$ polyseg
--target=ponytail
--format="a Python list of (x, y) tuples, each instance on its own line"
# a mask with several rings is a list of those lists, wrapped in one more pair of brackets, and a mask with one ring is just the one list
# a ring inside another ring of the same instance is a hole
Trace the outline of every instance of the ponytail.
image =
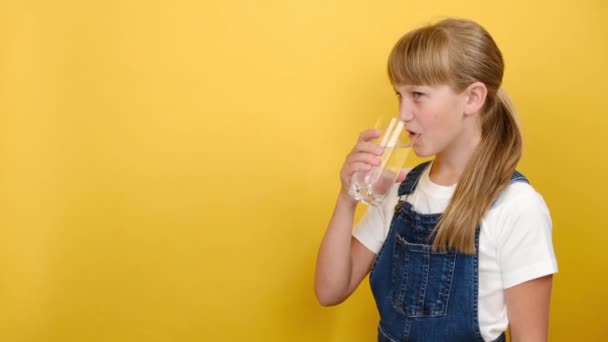
[(501, 88), (486, 99), (486, 110), (481, 114), (482, 136), (481, 141), (467, 164), (459, 181), (449, 205), (442, 216), (434, 231), (433, 249), (437, 251), (454, 250), (469, 254), (475, 253), (475, 242), (476, 230), (486, 212), (499, 195), (508, 185), (522, 152), (522, 137), (514, 108), (507, 94)]

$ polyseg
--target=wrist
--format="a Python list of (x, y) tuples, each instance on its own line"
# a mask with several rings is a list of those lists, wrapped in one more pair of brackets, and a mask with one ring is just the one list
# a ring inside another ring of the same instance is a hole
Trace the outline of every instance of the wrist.
[(351, 196), (346, 192), (344, 191), (340, 191), (336, 203), (337, 206), (351, 208), (356, 208), (358, 201)]

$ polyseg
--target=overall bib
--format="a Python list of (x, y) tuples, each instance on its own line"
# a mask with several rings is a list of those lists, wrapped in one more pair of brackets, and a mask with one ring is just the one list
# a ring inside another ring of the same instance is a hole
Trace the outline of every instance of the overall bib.
[[(378, 342), (399, 342), (403, 341), (424, 342), (462, 342), (485, 341), (481, 336), (478, 319), (478, 268), (479, 224), (477, 228), (475, 238), (476, 251), (474, 255), (466, 255), (456, 251), (438, 252), (432, 251), (432, 240), (428, 239), (442, 214), (419, 214), (410, 203), (404, 201), (402, 196), (413, 192), (423, 171), (431, 162), (420, 164), (410, 171), (398, 191), (400, 199), (396, 207), (387, 238), (379, 252), (370, 273), (370, 284), (380, 316), (378, 328)], [(510, 182), (528, 181), (523, 175), (515, 171)], [(504, 333), (495, 342), (506, 342)]]

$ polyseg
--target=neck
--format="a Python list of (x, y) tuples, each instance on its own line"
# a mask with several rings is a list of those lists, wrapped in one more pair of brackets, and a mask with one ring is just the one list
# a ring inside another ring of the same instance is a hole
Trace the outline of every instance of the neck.
[(476, 135), (471, 138), (466, 139), (460, 144), (456, 145), (437, 154), (430, 171), (429, 176), (434, 183), (440, 185), (449, 186), (457, 183), (465, 169), (471, 157), (475, 151), (481, 140), (481, 135)]

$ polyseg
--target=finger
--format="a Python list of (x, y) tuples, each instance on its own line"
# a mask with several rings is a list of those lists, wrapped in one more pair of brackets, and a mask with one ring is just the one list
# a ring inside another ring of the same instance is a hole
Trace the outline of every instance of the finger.
[(381, 160), (378, 156), (373, 154), (367, 153), (353, 153), (348, 157), (347, 162), (347, 163), (360, 162), (366, 163), (375, 166), (380, 164)]
[(358, 141), (367, 141), (371, 140), (375, 138), (378, 138), (381, 134), (380, 130), (376, 129), (369, 129), (360, 133)]
[(397, 179), (396, 182), (399, 183), (403, 182), (405, 179), (409, 170), (401, 170)]
[(397, 178), (396, 183), (402, 183), (405, 178), (405, 173), (402, 171), (400, 171), (399, 176)]
[(370, 142), (361, 141), (356, 144), (353, 149), (353, 152), (363, 152), (372, 153), (377, 155), (381, 155), (384, 151), (384, 149), (380, 146), (374, 143)]
[(346, 173), (349, 177), (356, 172), (361, 171), (368, 171), (372, 169), (373, 165), (363, 162), (352, 162), (354, 163), (350, 163), (346, 169)]

